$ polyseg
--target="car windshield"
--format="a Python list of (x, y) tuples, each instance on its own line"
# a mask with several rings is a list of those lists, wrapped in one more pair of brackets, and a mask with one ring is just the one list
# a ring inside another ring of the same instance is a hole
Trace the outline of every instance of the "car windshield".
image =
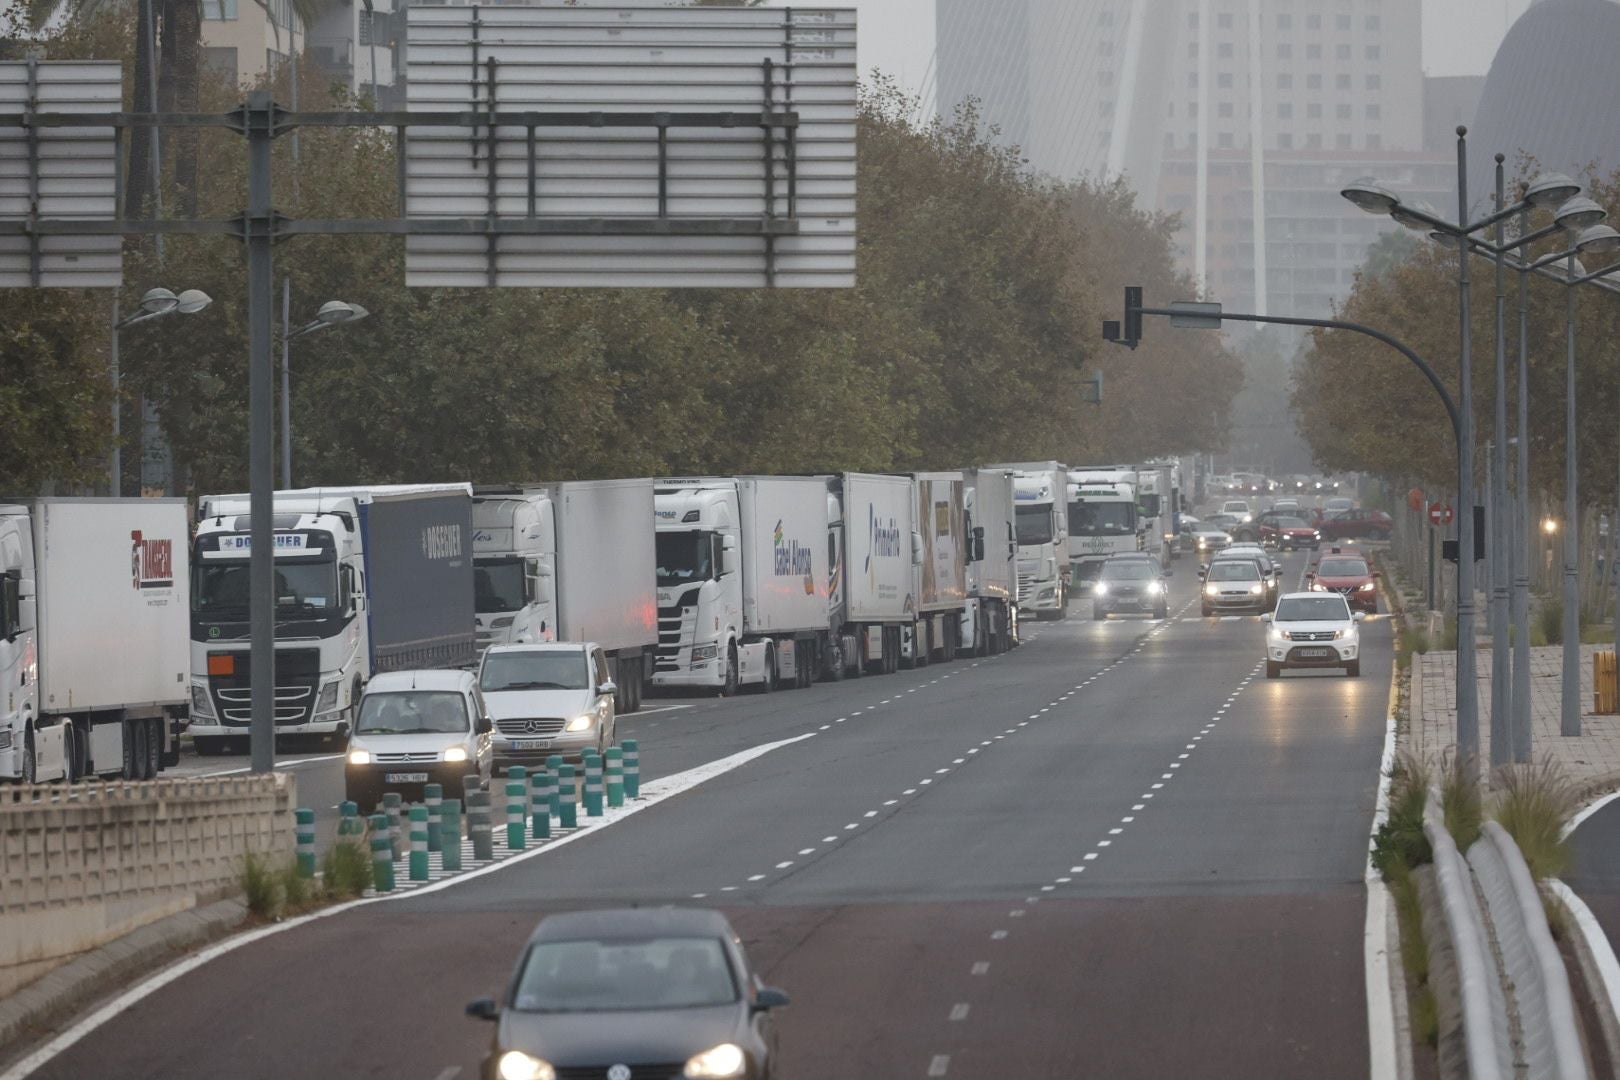
[(459, 733), (471, 730), (465, 699), (461, 693), (454, 691), (410, 691), (367, 693), (363, 698), (356, 729), (357, 735)]
[(1260, 576), (1258, 569), (1253, 563), (1245, 561), (1213, 562), (1208, 569), (1207, 580), (1212, 581), (1257, 581)]
[(480, 614), (519, 611), (525, 604), (524, 564), (521, 558), (476, 560), (474, 571), (474, 589), (475, 611)]
[(1350, 620), (1350, 613), (1346, 602), (1341, 596), (1332, 596), (1287, 598), (1281, 601), (1275, 613), (1275, 620), (1279, 622), (1304, 621), (1329, 622)]
[(1130, 560), (1126, 561), (1111, 561), (1104, 564), (1101, 573), (1101, 579), (1110, 581), (1147, 580), (1155, 577), (1153, 565), (1148, 560)]
[(673, 532), (665, 531), (656, 533), (656, 583), (663, 588), (696, 581), (706, 581), (713, 577), (713, 552), (712, 533), (700, 531)]
[(1286, 516), (1277, 518), (1275, 523), (1278, 528), (1289, 528), (1302, 529), (1307, 527), (1306, 523), (1300, 518)]
[(1083, 536), (1114, 535), (1128, 535), (1134, 533), (1136, 528), (1136, 506), (1127, 502), (1082, 502), (1071, 504), (1069, 510), (1069, 534)]
[(711, 1007), (738, 1001), (738, 988), (723, 945), (717, 938), (664, 937), (634, 940), (573, 940), (535, 943), (525, 957), (512, 1000), (514, 1010), (530, 1012), (589, 1012)]
[(1047, 505), (1017, 506), (1016, 513), (1016, 532), (1017, 544), (1025, 546), (1035, 546), (1051, 543), (1054, 538), (1051, 507)]
[(1367, 565), (1364, 561), (1357, 559), (1324, 559), (1318, 569), (1319, 576), (1328, 577), (1362, 577), (1369, 576), (1369, 570)]
[(480, 689), (485, 693), (516, 690), (554, 689), (576, 690), (590, 688), (589, 669), (584, 650), (536, 650), (486, 653), (480, 675)]
[(1222, 513), (1237, 514), (1243, 514), (1248, 512), (1248, 508), (1246, 504), (1241, 502), (1227, 502), (1222, 509)]

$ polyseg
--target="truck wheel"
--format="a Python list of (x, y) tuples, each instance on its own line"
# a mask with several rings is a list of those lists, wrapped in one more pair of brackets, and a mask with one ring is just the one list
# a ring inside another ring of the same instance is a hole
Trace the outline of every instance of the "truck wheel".
[(77, 732), (71, 723), (64, 724), (63, 743), (64, 781), (70, 784), (82, 776), (83, 772), (82, 766), (78, 759), (79, 750)]
[(152, 718), (144, 722), (144, 726), (148, 729), (147, 754), (144, 766), (144, 779), (156, 779), (162, 767), (163, 741), (162, 719)]
[(727, 645), (727, 667), (725, 680), (720, 689), (720, 697), (732, 697), (737, 693), (738, 685), (738, 660), (735, 645)]
[(841, 682), (845, 676), (845, 659), (843, 655), (841, 643), (836, 635), (829, 641), (823, 653), (823, 675), (824, 681), (833, 682)]
[(756, 692), (763, 694), (770, 694), (776, 689), (777, 677), (777, 661), (774, 643), (767, 643), (764, 662), (765, 672), (765, 679)]

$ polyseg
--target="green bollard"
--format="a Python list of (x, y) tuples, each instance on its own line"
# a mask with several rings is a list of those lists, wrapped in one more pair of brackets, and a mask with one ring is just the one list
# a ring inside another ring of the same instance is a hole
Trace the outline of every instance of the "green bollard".
[(370, 845), (372, 857), (375, 890), (379, 893), (391, 892), (395, 887), (394, 868), (392, 854), (392, 846), (388, 833), (389, 826), (386, 813), (377, 813), (370, 817), (371, 832)]
[(559, 767), (560, 808), (559, 819), (561, 828), (572, 829), (577, 827), (577, 793), (575, 779), (575, 769), (573, 765), (565, 763)]
[(623, 752), (618, 746), (608, 748), (606, 752), (605, 777), (605, 787), (607, 806), (615, 808), (624, 806), (625, 798)]
[(426, 806), (412, 805), (409, 811), (410, 828), (409, 873), (409, 880), (415, 882), (425, 882), (429, 880), (428, 839), (428, 812)]
[(462, 857), (463, 851), (461, 825), (461, 801), (457, 799), (444, 799), (440, 807), (441, 819), (441, 869), (453, 872), (462, 870)]
[(300, 808), (295, 811), (295, 837), (297, 868), (298, 876), (305, 878), (314, 878), (316, 864), (315, 841), (315, 813), (313, 809)]
[(627, 739), (622, 741), (624, 771), (625, 794), (631, 801), (640, 797), (640, 769), (638, 740)]
[(428, 850), (437, 854), (441, 849), (441, 809), (443, 798), (442, 784), (430, 783), (424, 786), (424, 802), (428, 811)]
[(337, 836), (342, 837), (358, 836), (364, 833), (364, 827), (358, 815), (358, 805), (352, 801), (344, 801), (339, 804), (340, 818), (338, 825)]
[(530, 812), (533, 837), (539, 839), (549, 838), (551, 814), (550, 808), (551, 796), (554, 786), (551, 774), (544, 767), (536, 769), (529, 777), (530, 787)]
[(600, 817), (603, 813), (603, 782), (602, 759), (592, 750), (588, 750), (584, 758), (585, 773), (584, 800), (587, 817)]
[(560, 820), (562, 815), (561, 808), (562, 804), (561, 771), (564, 763), (561, 755), (554, 754), (547, 757), (545, 766), (553, 781), (550, 800), (550, 816)]
[(488, 791), (478, 790), (468, 794), (468, 829), (474, 860), (487, 862), (493, 859), (493, 841), (491, 817), (491, 797)]
[(514, 852), (524, 850), (527, 830), (525, 809), (526, 769), (522, 766), (510, 766), (508, 773), (506, 793), (507, 847)]
[(403, 796), (396, 792), (387, 792), (383, 798), (384, 811), (388, 820), (388, 834), (391, 844), (391, 852), (393, 861), (397, 862), (403, 859), (406, 839), (404, 833), (402, 815)]

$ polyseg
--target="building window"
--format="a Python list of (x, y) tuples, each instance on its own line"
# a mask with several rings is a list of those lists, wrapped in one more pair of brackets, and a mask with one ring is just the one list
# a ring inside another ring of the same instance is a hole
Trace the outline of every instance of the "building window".
[(1218, 116), (1222, 118), (1233, 118), (1234, 114), (1234, 108), (1233, 103), (1228, 101), (1218, 103)]
[(201, 58), (204, 70), (213, 73), (234, 86), (239, 82), (237, 51), (235, 47), (203, 47)]
[(1323, 145), (1323, 139), (1321, 133), (1311, 133), (1307, 135), (1307, 148), (1312, 149), (1321, 149)]
[(1289, 150), (1293, 149), (1293, 138), (1291, 133), (1278, 133), (1277, 139), (1278, 141), (1278, 148), (1284, 150)]
[(1340, 14), (1336, 16), (1336, 27), (1341, 32), (1349, 32), (1352, 28), (1352, 19), (1351, 14)]
[[(238, 19), (238, 9), (237, 0), (202, 0), (201, 12), (203, 20), (232, 21)], [(232, 66), (235, 70), (234, 57)]]
[(373, 11), (361, 10), (358, 14), (358, 45), (363, 47), (371, 45), (373, 40)]
[(1336, 135), (1336, 148), (1342, 150), (1349, 150), (1353, 149), (1352, 136), (1348, 133), (1341, 132)]
[(1321, 119), (1323, 115), (1323, 108), (1321, 103), (1311, 103), (1307, 105), (1307, 119), (1317, 120)]
[(1174, 118), (1175, 115), (1174, 102), (1169, 102), (1167, 109), (1167, 117)]
[(1233, 29), (1233, 15), (1230, 13), (1221, 13), (1217, 15), (1217, 25), (1219, 29)]
[(1348, 74), (1341, 74), (1336, 77), (1336, 89), (1343, 91), (1349, 91), (1352, 87), (1352, 77)]
[(1367, 91), (1377, 91), (1381, 90), (1381, 76), (1378, 74), (1368, 74), (1365, 78), (1365, 83)]
[(1376, 121), (1381, 119), (1381, 106), (1375, 103), (1370, 103), (1365, 106), (1365, 115), (1367, 120), (1372, 121)]
[(1114, 26), (1114, 12), (1110, 9), (1105, 9), (1098, 14), (1098, 26), (1109, 27)]
[(1113, 83), (1113, 72), (1104, 70), (1106, 71), (1099, 72), (1099, 85), (1103, 87), (1110, 87)]
[(1365, 47), (1365, 56), (1366, 60), (1375, 62), (1381, 60), (1381, 46), (1374, 44), (1370, 44)]
[(1381, 26), (1380, 16), (1376, 14), (1367, 14), (1365, 21), (1365, 27), (1367, 31), (1375, 32), (1380, 30)]
[(1321, 90), (1323, 83), (1321, 73), (1312, 73), (1307, 76), (1307, 88), (1313, 90)]
[(1191, 119), (1196, 119), (1198, 116), (1198, 102), (1189, 102), (1187, 110), (1188, 118)]
[(1196, 60), (1198, 58), (1199, 50), (1197, 42), (1191, 42), (1188, 46), (1188, 58)]
[(1230, 73), (1222, 73), (1218, 75), (1217, 86), (1221, 89), (1232, 89), (1234, 84), (1234, 76)]
[(1174, 135), (1170, 132), (1166, 132), (1164, 136), (1164, 145), (1166, 149), (1173, 149), (1174, 145)]
[(1234, 45), (1230, 42), (1223, 42), (1218, 44), (1218, 57), (1224, 59), (1231, 59), (1234, 55)]
[(1188, 149), (1196, 149), (1198, 145), (1198, 137), (1196, 132), (1188, 133), (1187, 142)]
[(1197, 89), (1199, 85), (1199, 76), (1197, 70), (1188, 72), (1188, 87), (1191, 89)]
[(1352, 54), (1351, 46), (1347, 44), (1341, 44), (1336, 46), (1336, 58), (1341, 61), (1350, 61)]
[[(1099, 114), (1105, 118), (1111, 116), (1114, 109), (1115, 103), (1112, 100), (1099, 102)], [(362, 34), (361, 45), (370, 44), (366, 39), (366, 35)]]
[(1227, 149), (1234, 148), (1234, 137), (1232, 133), (1228, 132), (1223, 132), (1218, 134), (1218, 147)]
[(1199, 28), (1199, 14), (1195, 11), (1189, 13), (1187, 18), (1188, 28), (1195, 30)]
[(1352, 112), (1351, 105), (1347, 103), (1341, 103), (1336, 106), (1336, 118), (1342, 121), (1349, 121), (1352, 117)]
[(1277, 47), (1277, 58), (1280, 60), (1287, 60), (1292, 59), (1292, 45), (1289, 43), (1280, 43)]
[(1376, 133), (1369, 133), (1366, 137), (1366, 148), (1369, 150), (1377, 150), (1381, 149), (1381, 136)]
[(1104, 40), (1099, 43), (1099, 55), (1103, 57), (1112, 57), (1114, 53), (1114, 43), (1110, 40)]
[(1290, 90), (1293, 88), (1292, 75), (1288, 73), (1279, 73), (1277, 81), (1278, 90)]
[(1285, 31), (1292, 29), (1292, 15), (1287, 13), (1282, 13), (1277, 16), (1277, 29)]
[(1306, 58), (1309, 60), (1320, 60), (1322, 57), (1322, 48), (1320, 44), (1307, 44), (1306, 51)]
[(1285, 102), (1278, 104), (1277, 109), (1278, 118), (1284, 120), (1288, 120), (1293, 118), (1293, 107), (1292, 103)]
[(1322, 26), (1322, 21), (1320, 13), (1311, 13), (1306, 15), (1306, 27), (1310, 30), (1320, 30)]

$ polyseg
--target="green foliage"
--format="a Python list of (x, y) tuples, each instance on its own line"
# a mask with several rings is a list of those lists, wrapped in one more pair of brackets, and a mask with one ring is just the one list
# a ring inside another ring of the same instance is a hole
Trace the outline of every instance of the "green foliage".
[(338, 837), (322, 856), (322, 879), (326, 897), (337, 902), (361, 896), (374, 882), (374, 872), (370, 853), (365, 838)]
[(1456, 651), (1458, 647), (1458, 630), (1456, 618), (1452, 617), (1442, 620), (1441, 636), (1439, 647), (1439, 651)]
[(1402, 753), (1396, 760), (1391, 770), (1388, 815), (1375, 834), (1371, 859), (1374, 868), (1389, 882), (1395, 874), (1432, 861), (1432, 853), (1423, 829), (1423, 815), (1431, 774), (1427, 764), (1414, 756)]
[(1473, 775), (1459, 768), (1455, 759), (1449, 753), (1441, 761), (1440, 797), (1445, 825), (1461, 851), (1466, 852), (1478, 838), (1484, 818), (1480, 785)]
[(1430, 651), (1431, 643), (1427, 629), (1423, 627), (1414, 627), (1406, 631), (1410, 651), (1415, 654), (1422, 655)]
[(1564, 630), (1563, 624), (1564, 614), (1564, 606), (1562, 600), (1557, 598), (1548, 598), (1536, 611), (1534, 629), (1539, 632), (1540, 644), (1549, 645), (1562, 645)]
[(1504, 767), (1497, 772), (1496, 783), (1500, 793), (1492, 814), (1517, 843), (1534, 878), (1538, 881), (1558, 876), (1568, 867), (1570, 852), (1561, 834), (1580, 806), (1580, 791), (1554, 759), (1544, 757), (1537, 765)]
[(268, 858), (261, 853), (249, 852), (244, 856), (239, 881), (249, 911), (260, 918), (272, 919), (280, 913), (282, 902), (282, 891), (278, 873)]
[(312, 905), (316, 899), (315, 882), (300, 873), (296, 859), (284, 863), (278, 875), (284, 911), (295, 914), (303, 911)]

